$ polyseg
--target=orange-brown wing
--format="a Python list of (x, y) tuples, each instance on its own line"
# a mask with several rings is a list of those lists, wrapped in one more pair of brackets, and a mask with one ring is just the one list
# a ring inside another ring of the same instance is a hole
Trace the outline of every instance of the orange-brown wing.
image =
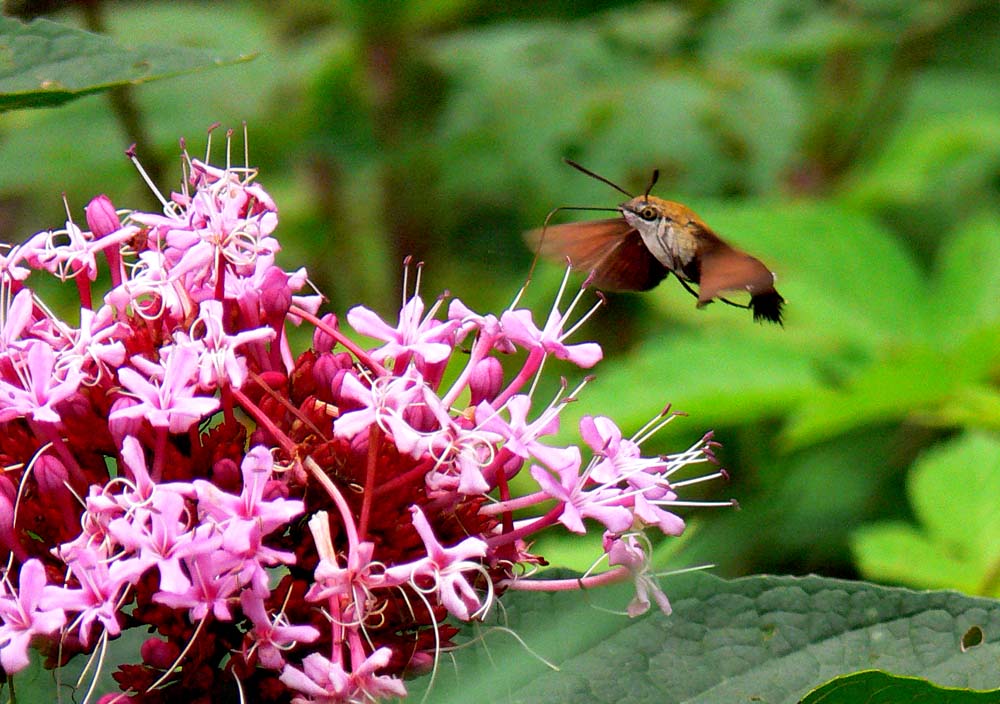
[(701, 256), (700, 264), (699, 301), (703, 303), (727, 291), (748, 291), (752, 296), (774, 290), (774, 275), (760, 260), (727, 245), (723, 247), (715, 248)]
[(761, 261), (746, 253), (731, 246), (706, 227), (699, 230), (697, 237), (699, 242), (698, 265), (699, 303), (706, 303), (722, 293), (729, 291), (748, 291), (752, 296), (774, 290), (774, 275)]
[(646, 290), (654, 287), (668, 274), (667, 270), (649, 251), (643, 243), (640, 235), (622, 217), (604, 220), (561, 224), (526, 233), (526, 242), (542, 255), (552, 259), (568, 259), (575, 270), (593, 273), (592, 284), (598, 288), (609, 290)]
[(628, 234), (632, 229), (622, 217), (610, 219), (560, 224), (525, 232), (525, 239), (529, 247), (543, 256), (558, 261), (568, 258), (575, 269), (589, 271), (598, 266), (601, 262)]
[(699, 284), (698, 306), (703, 306), (719, 295), (728, 291), (748, 291), (751, 295), (749, 306), (753, 313), (754, 320), (758, 322), (765, 320), (781, 325), (784, 300), (774, 287), (774, 275), (760, 260), (731, 246), (705, 227), (698, 232), (699, 249), (695, 271), (685, 273)]

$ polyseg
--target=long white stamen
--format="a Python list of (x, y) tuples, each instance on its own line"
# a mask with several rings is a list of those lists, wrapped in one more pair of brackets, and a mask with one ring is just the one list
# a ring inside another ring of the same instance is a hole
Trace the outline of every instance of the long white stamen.
[(547, 361), (550, 355), (544, 354), (534, 375), (528, 390), (528, 396), (533, 398)]
[(557, 293), (555, 299), (553, 310), (558, 311), (558, 307), (566, 288), (571, 271), (571, 267), (567, 266), (564, 275)]
[(128, 150), (126, 154), (148, 187), (163, 206), (165, 212), (170, 212), (170, 205), (166, 198), (161, 193), (141, 164), (132, 150)]
[(651, 419), (629, 439), (636, 444), (640, 445), (658, 432), (664, 427), (675, 419), (680, 414), (674, 413), (668, 413), (664, 415), (659, 415)]
[(249, 160), (249, 148), (248, 131), (247, 122), (245, 119), (242, 123), (244, 140), (244, 167), (248, 172), (250, 171)]
[(207, 133), (205, 157), (204, 161), (206, 164), (210, 162), (212, 142), (212, 136), (215, 130), (222, 125), (218, 122), (213, 122), (208, 128)]
[(676, 507), (680, 506), (689, 507), (731, 507), (735, 504), (732, 500), (728, 501), (720, 501), (716, 502), (706, 501), (693, 501), (675, 500), (671, 501), (665, 500), (650, 501), (657, 506), (665, 506)]
[(226, 131), (226, 171), (228, 172), (232, 170), (231, 147), (233, 131), (231, 128)]
[(414, 297), (418, 295), (421, 287), (422, 272), (423, 270), (424, 264), (422, 261), (416, 263), (416, 273), (414, 291)]
[(566, 339), (572, 335), (604, 304), (603, 300), (599, 299), (571, 328), (563, 333), (561, 339)]
[(674, 489), (678, 489), (697, 484), (722, 478), (726, 478), (727, 474), (724, 472), (720, 471), (714, 473), (676, 482), (673, 482), (669, 485)]
[(408, 288), (409, 270), (411, 259), (410, 255), (404, 258), (403, 265), (403, 276), (402, 297), (401, 308), (405, 308), (408, 298)]
[(520, 302), (521, 299), (527, 288), (528, 283), (525, 283), (518, 291), (513, 299), (506, 309), (510, 310), (514, 310)]

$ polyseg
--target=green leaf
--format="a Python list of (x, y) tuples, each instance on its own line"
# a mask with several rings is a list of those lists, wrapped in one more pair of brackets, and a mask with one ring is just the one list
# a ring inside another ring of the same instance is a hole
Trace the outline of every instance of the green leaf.
[(888, 42), (888, 34), (853, 13), (835, 12), (812, 3), (803, 3), (799, 0), (737, 0), (724, 4), (717, 20), (710, 25), (705, 50), (709, 58), (761, 62), (795, 62), (818, 61), (831, 52)]
[[(633, 620), (601, 610), (597, 605), (622, 609), (630, 597), (626, 586), (588, 592), (589, 599), (578, 593), (510, 593), (505, 596), (504, 623), (525, 642), (523, 646), (506, 630), (486, 628), (485, 642), (454, 652), (455, 666), (445, 658), (430, 696), (435, 703), (468, 702), (472, 682), (483, 700), (500, 703), (627, 702), (631, 704), (764, 701), (773, 704), (796, 702), (816, 685), (839, 675), (874, 667), (908, 675), (924, 676), (948, 686), (996, 688), (1000, 679), (995, 663), (1000, 654), (1000, 603), (947, 592), (920, 592), (817, 577), (755, 577), (728, 582), (698, 572), (664, 580), (675, 611), (668, 618), (657, 612)], [(990, 640), (963, 652), (960, 639), (975, 626)], [(426, 687), (426, 680), (411, 683), (415, 702)], [(560, 669), (552, 672), (539, 658), (547, 659)]]
[(925, 423), (952, 427), (959, 426), (991, 430), (1000, 432), (1000, 394), (994, 388), (970, 386), (961, 390), (951, 398), (922, 419)]
[(953, 364), (937, 350), (910, 349), (867, 366), (849, 380), (844, 388), (827, 388), (809, 398), (792, 417), (783, 434), (783, 439), (789, 446), (798, 447), (834, 436), (860, 426), (881, 422), (903, 420), (915, 412), (933, 408), (944, 401), (959, 388), (968, 371), (961, 363)]
[[(869, 423), (909, 419), (932, 424), (996, 427), (996, 403), (982, 386), (989, 383), (1000, 366), (1000, 298), (995, 294), (1000, 287), (1000, 241), (995, 235), (994, 218), (984, 216), (970, 221), (950, 235), (943, 244), (928, 291), (914, 292), (906, 298), (906, 318), (914, 314), (927, 320), (925, 338), (914, 329), (911, 339), (900, 339), (868, 365), (855, 369), (841, 385), (831, 385), (809, 399), (792, 417), (783, 437), (792, 446), (802, 446)], [(882, 294), (897, 308), (901, 299), (886, 292)]]
[(802, 700), (802, 704), (855, 704), (860, 701), (869, 704), (897, 704), (903, 702), (919, 702), (923, 704), (989, 704), (1000, 702), (1000, 691), (971, 691), (967, 689), (942, 688), (921, 679), (897, 676), (879, 671), (865, 671), (837, 678), (816, 689)]
[(968, 220), (946, 239), (938, 257), (933, 284), (932, 302), (934, 307), (935, 325), (944, 340), (959, 340), (983, 326), (1000, 324), (1000, 255), (1000, 239), (997, 235), (997, 220), (995, 212)]
[[(932, 204), (934, 208), (941, 208), (940, 198), (959, 206), (961, 200), (968, 196), (970, 181), (987, 179), (987, 188), (1000, 158), (1000, 119), (996, 115), (985, 111), (978, 114), (922, 115), (896, 133), (878, 159), (863, 166), (847, 186), (844, 196), (865, 209), (893, 204), (910, 208), (920, 208)], [(952, 90), (965, 79), (966, 74), (952, 75), (947, 94), (942, 88), (937, 100), (950, 102)], [(941, 110), (940, 101), (934, 109)]]
[[(624, 428), (637, 428), (656, 415), (669, 401), (675, 409), (689, 414), (701, 428), (737, 423), (779, 414), (819, 391), (818, 379), (808, 354), (787, 348), (780, 330), (767, 330), (770, 334), (746, 334), (737, 328), (717, 330), (714, 335), (670, 335), (650, 340), (629, 356), (599, 366), (597, 381), (585, 391), (586, 408), (567, 407), (565, 428), (575, 431), (576, 425), (571, 419), (587, 410), (611, 416)], [(750, 317), (745, 312), (726, 309), (725, 314)]]
[[(79, 692), (84, 692), (92, 686), (97, 693), (120, 692), (118, 685), (113, 676), (121, 664), (134, 664), (144, 642), (152, 637), (145, 629), (131, 628), (124, 631), (119, 637), (109, 640), (103, 653), (101, 644), (96, 647), (100, 657), (84, 654), (76, 655), (64, 666), (53, 671), (44, 667), (45, 658), (40, 652), (30, 651), (31, 661), (26, 669), (12, 676), (13, 692), (22, 696), (24, 701), (66, 702), (74, 699), (67, 695), (80, 683)], [(15, 703), (19, 698), (4, 699)]]
[(915, 465), (908, 482), (908, 493), (918, 524), (883, 522), (862, 528), (854, 534), (853, 547), (861, 573), (870, 578), (932, 588), (950, 587), (973, 593), (1000, 594), (997, 572), (1000, 567), (1000, 515), (996, 511), (995, 499), (1000, 493), (1000, 441), (996, 436), (984, 433), (969, 433), (925, 453)]
[[(552, 21), (500, 25), (456, 33), (432, 43), (430, 59), (453, 85), (442, 108), (440, 128), (432, 138), (435, 147), (444, 149), (448, 162), (462, 167), (443, 170), (441, 190), (459, 199), (486, 198), (502, 203), (521, 197), (527, 187), (533, 192), (546, 185), (566, 182), (569, 170), (560, 161), (566, 145), (588, 120), (588, 103), (595, 87), (617, 82), (620, 76), (637, 70), (636, 62), (612, 51), (599, 37)], [(558, 106), (558, 119), (552, 119), (554, 106)], [(500, 152), (506, 156), (502, 161), (495, 158)]]
[(90, 94), (123, 85), (135, 84), (218, 66), (249, 60), (253, 54), (223, 55), (203, 49), (146, 46), (126, 47), (110, 38), (40, 19), (25, 24), (7, 17), (0, 17), (0, 111), (31, 107), (51, 107)]
[[(689, 203), (720, 236), (764, 261), (777, 274), (777, 287), (787, 300), (786, 333), (804, 337), (802, 343), (835, 352), (850, 348), (868, 353), (884, 346), (922, 339), (927, 331), (926, 312), (921, 304), (926, 288), (925, 278), (907, 251), (886, 228), (867, 215), (835, 203), (818, 201), (750, 201), (742, 203), (719, 203), (706, 207)], [(907, 301), (906, 315), (900, 315), (900, 301)]]

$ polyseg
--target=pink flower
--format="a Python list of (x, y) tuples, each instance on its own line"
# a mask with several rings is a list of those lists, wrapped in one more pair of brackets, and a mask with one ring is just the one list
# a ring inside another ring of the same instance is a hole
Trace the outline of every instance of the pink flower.
[(208, 546), (205, 540), (195, 540), (195, 533), (189, 531), (185, 519), (186, 509), (183, 497), (169, 490), (159, 490), (154, 493), (149, 508), (134, 510), (125, 516), (112, 520), (106, 530), (121, 546), (134, 553), (145, 569), (157, 567), (160, 577), (160, 589), (175, 593), (184, 593), (192, 586), (181, 566), (181, 560), (198, 552), (217, 548), (221, 543), (221, 536), (207, 536)]
[(0, 599), (0, 663), (8, 675), (18, 672), (31, 664), (27, 652), (33, 635), (52, 635), (66, 623), (65, 612), (60, 607), (46, 608), (40, 604), (42, 591), (46, 584), (45, 569), (38, 559), (30, 559), (20, 567), (19, 588), (16, 592), (8, 594), (6, 588)]
[(282, 652), (300, 643), (311, 643), (319, 638), (320, 632), (311, 625), (289, 625), (282, 615), (276, 616), (273, 620), (265, 607), (264, 600), (247, 589), (240, 594), (240, 603), (244, 613), (253, 622), (253, 627), (248, 635), (253, 644), (252, 648), (256, 653), (262, 666), (269, 669), (280, 670), (286, 665)]
[(140, 402), (133, 406), (121, 408), (111, 413), (110, 420), (146, 418), (152, 426), (166, 429), (174, 433), (186, 431), (190, 426), (218, 409), (220, 403), (215, 399), (197, 395), (197, 354), (189, 348), (175, 346), (170, 349), (161, 368), (153, 369), (153, 373), (161, 375), (162, 381), (148, 380), (131, 368), (125, 367), (119, 370), (119, 378), (123, 386)]
[(388, 579), (402, 578), (414, 583), (423, 577), (429, 578), (441, 602), (450, 613), (462, 620), (469, 620), (473, 610), (480, 611), (483, 607), (475, 590), (465, 577), (465, 572), (476, 572), (481, 569), (473, 559), (485, 556), (488, 545), (480, 539), (471, 537), (450, 548), (445, 548), (439, 543), (422, 511), (416, 506), (411, 506), (413, 525), (423, 541), (428, 556), (413, 563), (394, 566), (387, 569), (385, 573)]
[(23, 357), (23, 372), (17, 385), (0, 378), (0, 423), (25, 414), (38, 421), (57, 425), (62, 419), (53, 407), (76, 392), (84, 376), (78, 368), (72, 367), (64, 370), (61, 375), (55, 373), (56, 355), (50, 346), (45, 342), (34, 340), (27, 344), (27, 349)]
[(555, 472), (559, 481), (545, 468), (535, 465), (530, 468), (531, 475), (546, 494), (560, 502), (564, 506), (559, 521), (571, 531), (582, 534), (587, 532), (582, 519), (589, 517), (601, 521), (610, 532), (620, 533), (630, 528), (633, 520), (632, 512), (623, 505), (620, 491), (608, 487), (590, 490), (585, 490), (586, 479), (580, 476), (580, 465), (579, 450), (573, 446), (577, 456), (575, 464), (567, 466)]
[(247, 365), (244, 356), (236, 352), (237, 348), (251, 344), (262, 345), (276, 336), (274, 330), (264, 327), (242, 331), (234, 335), (227, 334), (224, 329), (223, 305), (218, 300), (207, 300), (200, 303), (198, 316), (191, 328), (190, 335), (178, 336), (179, 344), (190, 346), (198, 353), (199, 384), (202, 389), (214, 389), (220, 386), (230, 385), (237, 389), (243, 386), (247, 375)]
[(109, 636), (117, 636), (121, 631), (118, 615), (117, 603), (126, 587), (136, 581), (145, 568), (138, 562), (123, 559), (111, 561), (94, 547), (90, 546), (75, 551), (67, 563), (70, 572), (79, 582), (79, 588), (50, 585), (44, 586), (39, 603), (41, 608), (47, 610), (61, 609), (66, 612), (78, 613), (71, 626), (79, 628), (80, 639), (86, 646), (91, 640), (93, 623), (99, 622)]
[[(356, 306), (347, 312), (347, 321), (360, 334), (382, 340), (388, 343), (372, 352), (373, 359), (381, 362), (387, 359), (408, 360), (413, 357), (422, 364), (436, 364), (445, 360), (451, 354), (455, 331), (459, 321), (439, 321), (433, 318), (437, 305), (424, 317), (424, 303), (419, 296), (413, 296), (400, 310), (398, 326), (394, 328), (387, 324), (374, 312), (363, 306)], [(405, 368), (405, 361), (399, 361), (396, 368)]]
[(193, 484), (194, 491), (198, 498), (200, 514), (212, 518), (215, 523), (226, 535), (226, 542), (235, 552), (242, 553), (249, 549), (252, 542), (248, 534), (251, 528), (257, 528), (263, 536), (287, 525), (306, 509), (302, 501), (289, 499), (279, 496), (264, 498), (270, 484), (274, 461), (269, 451), (264, 446), (256, 446), (248, 452), (241, 465), (243, 488), (238, 496), (222, 491), (212, 483), (204, 480), (196, 480)]
[(600, 346), (595, 343), (582, 343), (567, 345), (563, 342), (569, 334), (563, 331), (564, 319), (562, 315), (554, 306), (543, 329), (537, 328), (534, 324), (531, 311), (522, 309), (504, 312), (500, 319), (506, 337), (525, 348), (530, 349), (538, 347), (559, 359), (567, 360), (583, 368), (590, 368), (599, 362), (603, 356)]
[(392, 677), (375, 675), (376, 670), (386, 667), (392, 654), (390, 648), (379, 648), (350, 672), (319, 653), (314, 653), (304, 658), (302, 671), (288, 664), (284, 667), (280, 680), (290, 688), (307, 696), (294, 699), (293, 702), (316, 702), (322, 704), (336, 704), (354, 701), (374, 701), (379, 697), (406, 697), (406, 689), (401, 680)]
[(537, 420), (529, 422), (527, 418), (531, 403), (530, 398), (526, 395), (518, 395), (511, 398), (506, 404), (506, 409), (510, 419), (506, 422), (490, 403), (483, 401), (476, 408), (476, 422), (481, 429), (491, 431), (503, 437), (505, 441), (505, 449), (524, 459), (534, 457), (554, 470), (559, 471), (575, 464), (579, 466), (580, 459), (579, 450), (575, 448), (557, 448), (546, 445), (538, 441), (539, 437), (555, 434), (559, 426), (557, 413), (548, 408)]
[(194, 622), (202, 620), (210, 613), (217, 619), (224, 621), (232, 621), (231, 601), (240, 590), (239, 568), (242, 562), (224, 551), (204, 549), (196, 551), (182, 562), (191, 577), (189, 588), (182, 592), (168, 592), (163, 589), (154, 595), (154, 602), (173, 608), (188, 609), (190, 617)]
[(604, 547), (609, 559), (609, 564), (613, 566), (620, 565), (626, 567), (632, 575), (636, 590), (636, 595), (627, 607), (628, 616), (635, 618), (649, 610), (651, 595), (664, 615), (670, 615), (672, 611), (669, 601), (660, 588), (655, 578), (649, 571), (649, 560), (635, 535), (616, 536), (604, 534)]

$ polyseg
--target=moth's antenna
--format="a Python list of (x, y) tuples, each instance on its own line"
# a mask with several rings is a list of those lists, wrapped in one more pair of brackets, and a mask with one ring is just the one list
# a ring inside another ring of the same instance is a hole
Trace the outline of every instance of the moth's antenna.
[(644, 193), (644, 199), (648, 199), (649, 194), (657, 182), (659, 178), (660, 173), (659, 169), (654, 169), (650, 183)]
[(604, 177), (599, 175), (576, 162), (567, 158), (563, 158), (564, 162), (585, 174), (614, 188), (625, 195), (630, 198), (634, 198), (634, 196), (615, 183)]

